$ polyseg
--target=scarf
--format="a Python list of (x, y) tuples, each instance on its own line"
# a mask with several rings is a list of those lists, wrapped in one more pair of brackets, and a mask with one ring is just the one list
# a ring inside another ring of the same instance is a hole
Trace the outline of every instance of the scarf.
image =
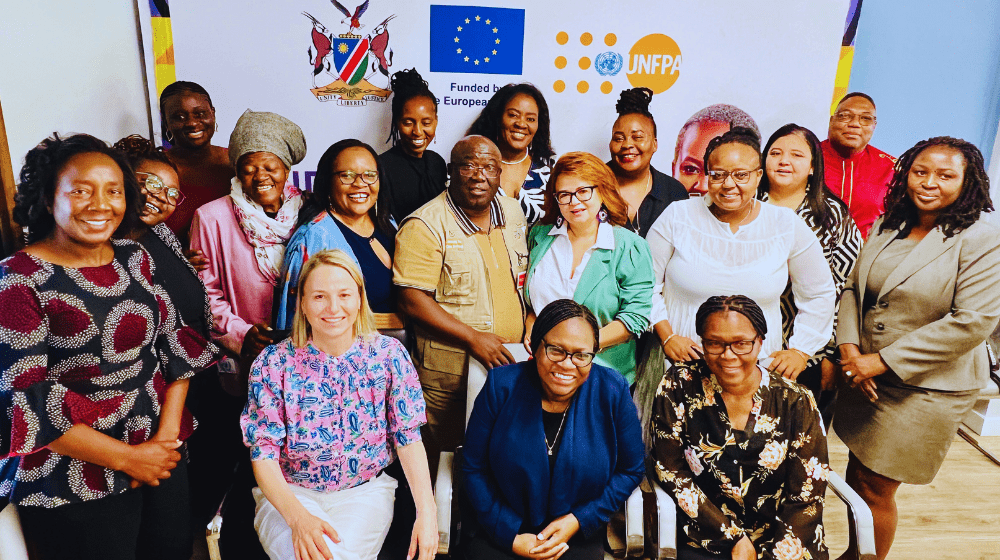
[(292, 183), (286, 182), (283, 191), (283, 203), (275, 219), (267, 216), (262, 207), (251, 199), (243, 190), (240, 181), (233, 177), (231, 197), (234, 212), (248, 242), (253, 247), (259, 270), (270, 284), (277, 285), (286, 244), (292, 234), (303, 200), (301, 193)]

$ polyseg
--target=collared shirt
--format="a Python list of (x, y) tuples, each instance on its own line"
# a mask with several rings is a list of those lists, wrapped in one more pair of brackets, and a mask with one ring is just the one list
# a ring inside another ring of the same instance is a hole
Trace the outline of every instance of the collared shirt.
[(732, 427), (719, 383), (702, 360), (677, 364), (665, 375), (658, 388), (652, 411), (652, 458), (659, 483), (672, 495), (683, 513), (677, 518), (684, 531), (679, 537), (694, 547), (725, 555), (744, 534), (751, 539), (763, 558), (810, 558), (818, 560), (829, 558), (821, 520), (829, 467), (826, 438), (811, 392), (795, 383), (761, 370), (761, 383), (752, 398), (751, 412), (742, 431)]
[(251, 460), (277, 460), (287, 482), (317, 491), (326, 492), (353, 487), (374, 477), (394, 460), (396, 449), (421, 440), (420, 427), (426, 423), (425, 405), (419, 380), (407, 352), (396, 339), (375, 334), (370, 338), (358, 338), (345, 354), (330, 356), (310, 344), (297, 349), (289, 339), (268, 347), (253, 363), (249, 380), (249, 399), (241, 418), (244, 441), (251, 451)]
[(689, 199), (689, 194), (680, 182), (650, 166), (652, 177), (651, 189), (642, 201), (634, 219), (630, 220), (626, 227), (646, 239), (649, 230), (663, 211), (674, 201)]
[(538, 314), (548, 304), (558, 299), (573, 299), (579, 281), (595, 249), (614, 250), (615, 244), (613, 226), (607, 223), (600, 223), (595, 244), (585, 251), (578, 266), (574, 270), (572, 266), (573, 258), (573, 247), (568, 235), (567, 225), (565, 224), (552, 228), (548, 234), (556, 238), (539, 263), (529, 285), (530, 302), (533, 310)]
[[(446, 195), (446, 200), (449, 210), (455, 215), (459, 225), (467, 235), (471, 235), (480, 232), (481, 228), (470, 219), (467, 214), (452, 198), (449, 190)], [(505, 219), (499, 201), (495, 195), (490, 204), (490, 213), (491, 227), (505, 227)]]
[(894, 173), (895, 158), (868, 144), (862, 151), (847, 158), (842, 157), (832, 146), (828, 139), (821, 143), (824, 161), (824, 178), (827, 186), (846, 203), (863, 236), (867, 238), (869, 230), (877, 218), (884, 213), (884, 198)]

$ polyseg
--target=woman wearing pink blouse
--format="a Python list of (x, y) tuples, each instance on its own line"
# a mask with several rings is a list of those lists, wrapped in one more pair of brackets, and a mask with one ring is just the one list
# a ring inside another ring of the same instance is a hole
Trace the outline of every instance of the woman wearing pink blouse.
[(426, 422), (425, 405), (417, 375), (406, 351), (397, 340), (377, 334), (365, 292), (362, 274), (353, 260), (340, 250), (323, 250), (312, 257), (300, 271), (301, 292), (290, 338), (266, 348), (251, 367), (249, 397), (241, 422), (259, 488), (254, 489), (257, 511), (254, 523), (261, 541), (271, 560), (374, 559), (382, 546), (392, 519), (396, 480), (381, 472), (398, 456), (414, 497), (417, 513), (407, 557), (432, 560), (438, 547), (436, 513), (425, 451), (419, 429)]

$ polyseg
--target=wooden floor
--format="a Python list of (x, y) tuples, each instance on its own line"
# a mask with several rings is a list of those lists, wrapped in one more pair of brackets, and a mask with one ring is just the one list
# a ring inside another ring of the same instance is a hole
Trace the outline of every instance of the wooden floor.
[[(940, 472), (931, 484), (924, 486), (902, 485), (897, 494), (899, 523), (894, 544), (886, 560), (940, 559), (971, 560), (1000, 560), (1000, 467), (957, 435)], [(837, 558), (847, 547), (847, 515), (845, 506), (832, 491), (827, 496), (824, 517), (831, 560)], [(843, 477), (846, 470), (848, 452), (846, 446), (831, 432), (829, 447), (831, 467)], [(1000, 437), (978, 438), (982, 446), (1000, 457)]]

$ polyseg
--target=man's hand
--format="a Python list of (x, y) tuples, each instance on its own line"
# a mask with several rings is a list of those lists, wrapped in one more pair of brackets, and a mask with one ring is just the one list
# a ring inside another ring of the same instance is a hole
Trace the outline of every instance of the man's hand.
[(495, 334), (476, 331), (475, 333), (467, 343), (469, 353), (489, 369), (508, 364), (516, 363), (513, 356), (503, 345), (506, 341), (501, 337)]

